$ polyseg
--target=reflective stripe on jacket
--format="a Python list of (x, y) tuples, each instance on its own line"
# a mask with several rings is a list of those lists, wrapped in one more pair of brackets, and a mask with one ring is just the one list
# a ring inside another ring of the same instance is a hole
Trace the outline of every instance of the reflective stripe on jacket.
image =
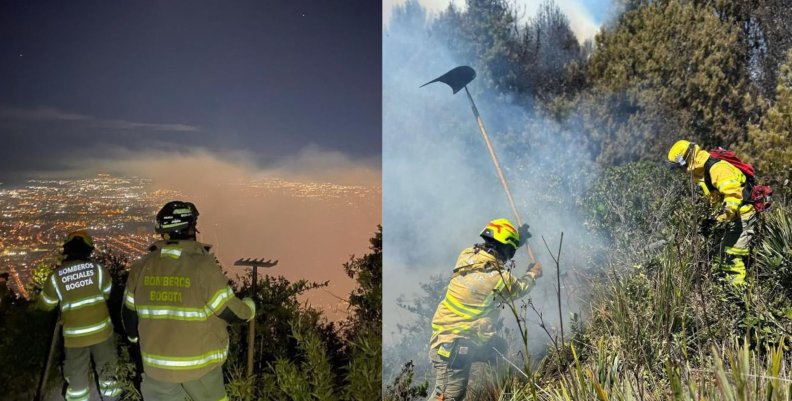
[(694, 161), (691, 165), (694, 173), (694, 177), (706, 194), (710, 196), (710, 201), (720, 214), (718, 216), (718, 221), (731, 221), (741, 216), (748, 218), (755, 212), (752, 205), (743, 203), (743, 191), (746, 184), (747, 178), (743, 172), (725, 160), (718, 161), (710, 167), (709, 171), (712, 187), (711, 191), (705, 183), (705, 170), (707, 162), (710, 157), (709, 153), (700, 149), (696, 154)]
[(206, 246), (195, 241), (181, 240), (176, 241), (160, 241), (154, 244), (150, 253), (132, 266), (124, 295), (125, 307), (135, 312), (139, 320), (138, 331), (145, 373), (156, 380), (177, 383), (198, 379), (225, 361), (228, 350), (227, 322), (217, 316), (228, 309), (241, 319), (250, 319), (253, 315), (251, 308), (235, 296), (227, 278)]
[(60, 304), (61, 316), (63, 323), (64, 346), (69, 348), (90, 346), (100, 343), (105, 340), (112, 334), (113, 328), (110, 318), (106, 301), (111, 291), (112, 281), (106, 268), (97, 263), (84, 260), (74, 260), (65, 262), (53, 271), (45, 283), (41, 296), (41, 301), (43, 308), (49, 310), (54, 309), (56, 305)]
[(436, 309), (432, 322), (433, 333), (430, 342), (430, 348), (435, 348), (441, 344), (451, 342), (458, 338), (465, 338), (482, 345), (495, 334), (494, 325), (500, 310), (498, 306), (503, 300), (520, 298), (529, 292), (535, 281), (533, 274), (529, 273), (519, 278), (511, 274), (493, 255), (478, 247), (464, 249), (458, 259), (445, 296)]

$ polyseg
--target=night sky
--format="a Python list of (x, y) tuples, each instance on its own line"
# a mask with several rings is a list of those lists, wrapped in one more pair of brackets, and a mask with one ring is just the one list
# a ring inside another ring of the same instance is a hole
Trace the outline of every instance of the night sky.
[(61, 173), (78, 160), (131, 158), (149, 151), (180, 154), (196, 149), (221, 154), (247, 153), (263, 168), (308, 147), (341, 153), (354, 159), (376, 159), (381, 153), (381, 2), (368, 0), (258, 1), (102, 1), (0, 1), (0, 181), (13, 181), (32, 174)]

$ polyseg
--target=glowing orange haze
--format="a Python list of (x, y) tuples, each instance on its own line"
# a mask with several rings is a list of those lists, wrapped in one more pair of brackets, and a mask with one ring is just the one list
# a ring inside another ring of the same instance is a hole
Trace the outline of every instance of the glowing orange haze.
[[(369, 242), (381, 221), (381, 183), (379, 167), (376, 162), (353, 162), (338, 154), (309, 151), (303, 153), (287, 165), (265, 170), (253, 168), (243, 162), (230, 163), (205, 153), (163, 157), (156, 155), (133, 161), (117, 162), (112, 169), (152, 178), (158, 187), (177, 190), (185, 194), (185, 200), (193, 201), (200, 212), (198, 225), (200, 241), (215, 245), (215, 253), (231, 277), (244, 272), (232, 264), (240, 257), (279, 259), (279, 264), (270, 270), (260, 269), (259, 274), (282, 275), (291, 280), (304, 279), (320, 282), (330, 280), (327, 290), (344, 299), (356, 284), (345, 275), (342, 265), (352, 254), (359, 256), (368, 251)], [(306, 297), (312, 305), (337, 305), (340, 301), (325, 290), (313, 290)], [(271, 189), (275, 179), (295, 183), (333, 183), (338, 185), (307, 188), (303, 186)], [(340, 315), (328, 310), (330, 317), (336, 318)]]

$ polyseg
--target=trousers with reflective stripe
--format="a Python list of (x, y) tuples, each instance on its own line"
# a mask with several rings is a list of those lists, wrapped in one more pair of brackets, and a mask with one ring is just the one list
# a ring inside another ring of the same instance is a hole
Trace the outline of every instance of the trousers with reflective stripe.
[(99, 384), (99, 390), (103, 400), (109, 400), (116, 399), (122, 392), (116, 380), (117, 357), (114, 339), (111, 335), (104, 341), (88, 347), (68, 347), (63, 350), (65, 354), (63, 371), (68, 384), (65, 399), (69, 401), (85, 401), (89, 400), (90, 378), (89, 368), (93, 358)]
[(749, 256), (751, 241), (754, 236), (754, 227), (757, 218), (755, 212), (748, 215), (744, 215), (740, 218), (728, 223), (725, 231), (721, 240), (720, 251), (715, 264), (721, 271), (729, 283), (734, 286), (739, 287), (745, 284), (746, 272), (746, 266)]

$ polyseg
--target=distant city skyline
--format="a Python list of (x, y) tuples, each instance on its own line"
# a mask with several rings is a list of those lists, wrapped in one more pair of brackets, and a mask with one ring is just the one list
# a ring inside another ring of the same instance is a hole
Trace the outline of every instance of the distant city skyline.
[[(244, 274), (244, 270), (233, 267), (233, 261), (241, 257), (266, 257), (280, 260), (279, 269), (268, 270), (265, 274), (283, 275), (291, 280), (306, 279), (320, 282), (328, 279), (331, 285), (324, 291), (314, 291), (306, 295), (312, 304), (323, 307), (331, 318), (341, 317), (345, 314), (338, 310), (337, 297), (343, 298), (352, 289), (352, 281), (344, 275), (342, 265), (351, 253), (362, 254), (366, 249), (366, 240), (377, 228), (372, 222), (379, 218), (381, 190), (378, 186), (343, 185), (315, 182), (298, 182), (275, 178), (243, 180), (212, 184), (207, 188), (182, 190), (158, 189), (152, 180), (140, 177), (120, 177), (101, 174), (90, 178), (71, 180), (30, 180), (18, 186), (0, 186), (0, 271), (10, 271), (15, 291), (25, 297), (22, 287), (30, 278), (31, 270), (40, 263), (55, 264), (64, 236), (71, 231), (85, 228), (93, 237), (98, 250), (133, 260), (144, 255), (150, 244), (159, 239), (153, 228), (153, 218), (160, 206), (171, 199), (188, 199), (194, 201), (200, 213), (198, 224), (200, 241), (214, 246), (213, 251), (231, 278)], [(337, 235), (327, 229), (340, 222), (353, 235)], [(217, 192), (227, 194), (227, 200), (218, 202), (209, 195)], [(316, 253), (298, 252), (306, 247), (320, 251)], [(323, 214), (332, 215), (328, 223)], [(297, 249), (288, 249), (295, 243)]]

